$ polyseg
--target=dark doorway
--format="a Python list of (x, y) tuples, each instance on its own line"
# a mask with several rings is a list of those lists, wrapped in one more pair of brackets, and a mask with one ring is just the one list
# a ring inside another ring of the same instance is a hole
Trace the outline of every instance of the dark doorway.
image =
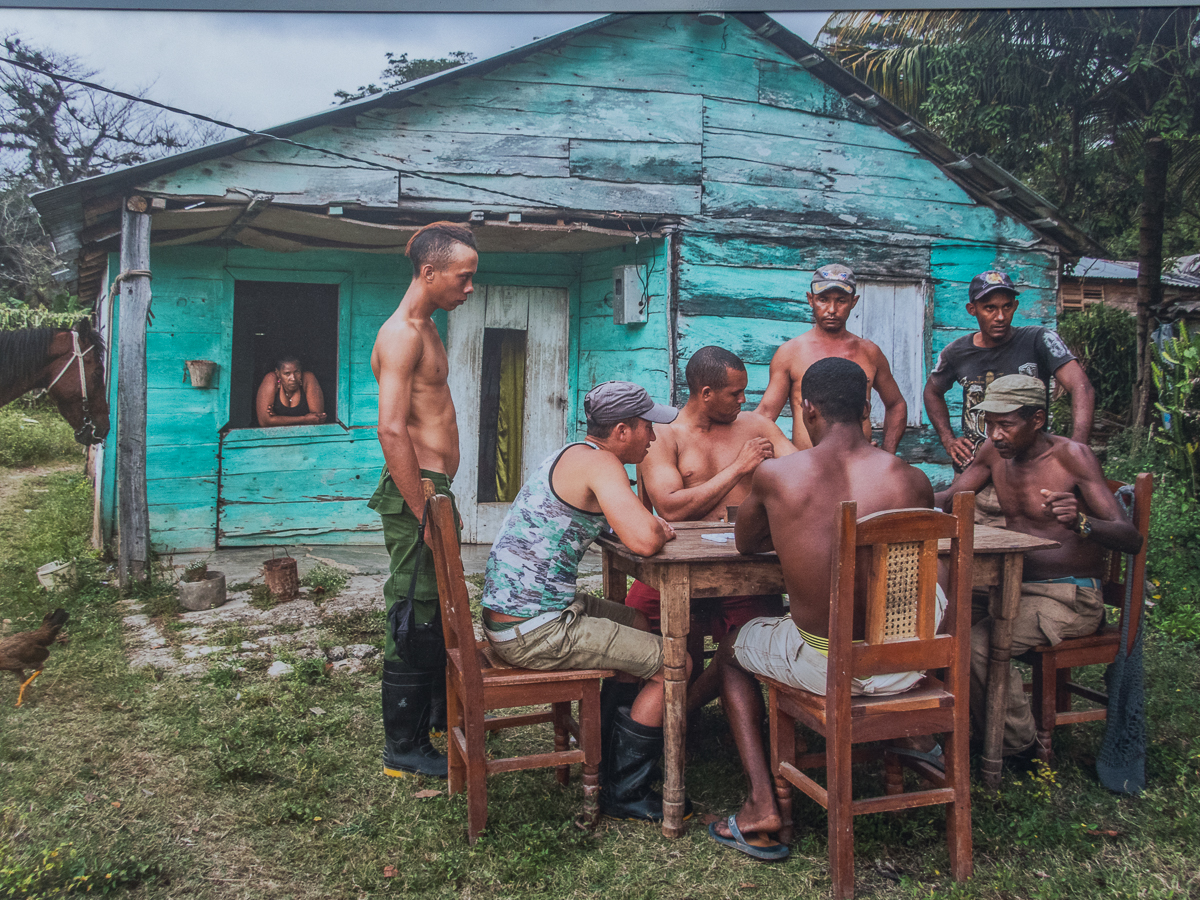
[(313, 372), (323, 392), (328, 424), (337, 421), (338, 329), (338, 286), (331, 284), (253, 281), (235, 282), (229, 421), (229, 428), (257, 427), (254, 409), (255, 395), (264, 376), (274, 369), (277, 360), (284, 355), (297, 355), (305, 371)]

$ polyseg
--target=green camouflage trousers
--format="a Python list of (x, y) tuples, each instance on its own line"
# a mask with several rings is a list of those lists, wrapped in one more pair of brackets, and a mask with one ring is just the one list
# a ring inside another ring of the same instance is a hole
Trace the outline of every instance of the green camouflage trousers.
[[(416, 563), (422, 511), (414, 512), (404, 500), (385, 465), (378, 486), (367, 505), (381, 516), (385, 545), (390, 557), (389, 575), (382, 589), (388, 613), (395, 603), (406, 599)], [(420, 570), (414, 594), (415, 622), (420, 625), (432, 621), (438, 610), (438, 592), (432, 554), (428, 547), (422, 545)], [(454, 507), (456, 534), (459, 528), (459, 516), (449, 480), (445, 474), (421, 470), (421, 477), (433, 480), (437, 492), (450, 496)], [(390, 622), (386, 629), (384, 661), (405, 664), (397, 654)]]

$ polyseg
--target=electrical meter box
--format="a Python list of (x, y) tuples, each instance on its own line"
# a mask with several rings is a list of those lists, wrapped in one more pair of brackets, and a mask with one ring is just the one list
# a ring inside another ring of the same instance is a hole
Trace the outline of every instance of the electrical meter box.
[(622, 265), (613, 268), (613, 320), (615, 324), (631, 324), (647, 322), (648, 298), (644, 293), (642, 267), (634, 265)]

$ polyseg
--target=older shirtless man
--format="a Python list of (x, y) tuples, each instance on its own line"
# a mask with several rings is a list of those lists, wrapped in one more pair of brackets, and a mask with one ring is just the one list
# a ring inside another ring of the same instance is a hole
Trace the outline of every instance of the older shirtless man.
[[(1013, 625), (1013, 655), (1041, 646), (1093, 633), (1103, 621), (1104, 610), (1100, 588), (1107, 550), (1137, 553), (1143, 538), (1122, 513), (1089, 446), (1046, 432), (1046, 386), (1039, 378), (1019, 374), (998, 378), (988, 386), (983, 400), (973, 408), (984, 416), (987, 440), (978, 448), (972, 461), (946, 491), (938, 494), (938, 503), (946, 507), (955, 491), (977, 491), (992, 482), (1009, 529), (1058, 541), (1059, 548), (1025, 553), (1021, 603)], [(1035, 720), (1018, 671), (1009, 663), (1010, 682), (1002, 755), (1030, 761), (1038, 750)], [(978, 621), (971, 630), (971, 709), (978, 726), (983, 724), (989, 656), (991, 617)]]
[[(847, 319), (858, 301), (855, 275), (848, 267), (838, 264), (821, 266), (815, 272), (807, 298), (813, 313), (813, 327), (803, 334), (784, 343), (775, 353), (771, 361), (769, 384), (756, 410), (773, 421), (777, 419), (785, 403), (790, 400), (793, 416), (793, 442), (801, 451), (814, 445), (799, 412), (801, 400), (801, 382), (806, 371), (815, 361), (830, 357), (841, 357), (857, 363), (867, 376), (867, 401), (873, 388), (878, 393), (884, 405), (883, 449), (894, 454), (906, 427), (907, 405), (891, 372), (889, 363), (877, 345), (846, 330)], [(872, 437), (869, 417), (864, 419), (861, 426), (868, 440)]]
[[(870, 443), (863, 432), (867, 376), (859, 365), (843, 358), (826, 358), (809, 365), (802, 382), (802, 400), (795, 408), (814, 447), (781, 460), (765, 460), (754, 474), (750, 493), (739, 509), (735, 530), (738, 552), (753, 553), (776, 550), (790, 599), (790, 616), (751, 620), (723, 642), (715, 662), (723, 666), (722, 700), (750, 785), (750, 796), (737, 814), (710, 826), (710, 833), (720, 843), (766, 861), (787, 857), (787, 847), (768, 838), (782, 826), (762, 739), (763, 703), (754, 673), (763, 674), (805, 690), (824, 694), (826, 682), (831, 564), (839, 503), (855, 499), (860, 516), (895, 508), (932, 507), (934, 494), (925, 474)], [(854, 693), (890, 694), (910, 689), (922, 676), (921, 671), (873, 676), (854, 683)], [(945, 610), (945, 599), (939, 589), (938, 618)], [(856, 621), (856, 634), (866, 625)]]
[[(748, 375), (744, 364), (735, 354), (715, 345), (699, 349), (689, 361), (685, 371), (690, 399), (672, 424), (659, 426), (658, 437), (640, 467), (644, 488), (654, 506), (668, 522), (718, 519), (729, 506), (737, 506), (747, 496), (751, 475), (763, 460), (785, 456), (796, 450), (773, 421), (753, 412), (742, 412)], [(782, 614), (782, 599), (778, 594), (728, 597), (696, 604), (694, 619), (707, 618), (706, 626), (693, 628), (693, 673), (701, 673), (703, 635), (709, 631), (719, 643), (729, 631), (756, 617)], [(720, 691), (720, 668), (711, 666), (696, 678), (687, 698), (690, 713), (714, 700)], [(639, 582), (634, 582), (625, 603), (643, 612), (656, 630), (660, 623), (660, 593)]]
[(385, 645), (382, 698), (385, 737), (384, 772), (392, 776), (413, 773), (447, 777), (447, 757), (434, 749), (429, 739), (431, 704), (435, 686), (444, 698), (444, 660), (406, 659), (394, 640), (390, 614), (397, 601), (406, 599), (415, 573), (415, 623), (423, 626), (437, 620), (438, 608), (436, 576), (429, 551), (418, 554), (424, 500), (420, 479), (431, 478), (440, 493), (451, 494), (450, 485), (459, 465), (459, 437), (454, 406), (447, 383), (448, 358), (431, 315), (435, 310), (453, 311), (470, 297), (479, 260), (470, 228), (449, 222), (436, 222), (417, 231), (405, 250), (412, 261), (413, 277), (400, 305), (380, 329), (371, 356), (372, 369), (379, 386), (378, 436), (386, 462), (380, 482), (368, 505), (381, 515), (385, 542), (390, 558), (389, 576), (383, 588), (389, 616)]

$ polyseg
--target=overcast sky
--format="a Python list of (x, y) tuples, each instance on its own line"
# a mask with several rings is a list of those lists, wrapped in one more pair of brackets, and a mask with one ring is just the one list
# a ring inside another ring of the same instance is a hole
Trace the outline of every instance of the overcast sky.
[[(338, 89), (352, 90), (379, 79), (387, 51), (415, 58), (439, 58), (460, 49), (481, 59), (595, 19), (595, 14), (421, 14), (145, 12), (0, 9), (0, 34), (17, 34), (31, 46), (76, 57), (103, 84), (258, 130), (316, 113), (330, 106)], [(811, 41), (829, 16), (823, 12), (773, 13), (782, 24)]]

